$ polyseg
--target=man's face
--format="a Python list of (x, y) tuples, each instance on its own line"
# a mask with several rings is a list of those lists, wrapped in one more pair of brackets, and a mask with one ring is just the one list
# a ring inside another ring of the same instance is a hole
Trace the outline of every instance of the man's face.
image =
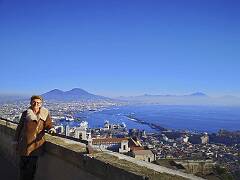
[(37, 109), (41, 107), (42, 106), (42, 102), (41, 99), (33, 99), (30, 104), (31, 104), (31, 106), (32, 108)]

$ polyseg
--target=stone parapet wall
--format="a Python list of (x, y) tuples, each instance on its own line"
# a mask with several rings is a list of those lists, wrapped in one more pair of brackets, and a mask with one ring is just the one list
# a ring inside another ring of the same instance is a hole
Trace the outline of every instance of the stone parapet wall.
[[(47, 141), (44, 148), (45, 152), (43, 156), (39, 158), (38, 165), (38, 169), (36, 175), (36, 180), (44, 179), (49, 180), (57, 179), (60, 180), (73, 180), (77, 179), (96, 180), (138, 180), (149, 179), (153, 180), (162, 179), (176, 180), (191, 179), (202, 179), (195, 176), (166, 168), (129, 157), (121, 154), (108, 151), (95, 150), (92, 154), (87, 154), (86, 145), (69, 139), (46, 135)], [(0, 120), (0, 153), (13, 164), (17, 167), (18, 165), (18, 159), (14, 151), (11, 143), (17, 126), (9, 123), (7, 127), (5, 121)]]

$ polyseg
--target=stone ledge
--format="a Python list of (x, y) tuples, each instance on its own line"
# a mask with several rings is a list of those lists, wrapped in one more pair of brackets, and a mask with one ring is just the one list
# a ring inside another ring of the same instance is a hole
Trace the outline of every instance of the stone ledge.
[[(154, 180), (161, 179), (177, 180), (188, 179), (194, 179), (198, 180), (203, 179), (192, 175), (180, 172), (146, 162), (137, 160), (131, 157), (109, 151), (95, 151), (91, 154), (87, 154), (86, 145), (82, 143), (67, 139), (54, 136), (51, 136), (46, 134), (45, 155), (40, 158), (39, 166), (38, 179), (44, 178), (45, 179), (56, 179), (56, 173), (57, 175), (57, 179), (70, 179), (64, 176), (64, 174), (67, 173), (71, 179), (81, 179), (79, 178), (88, 179), (110, 179), (121, 180), (132, 179), (136, 180), (145, 179), (150, 179)], [(5, 142), (0, 146), (0, 151), (5, 151), (5, 154), (9, 154), (7, 151), (8, 148), (10, 153), (12, 148), (8, 145), (12, 143), (8, 141), (13, 137), (16, 127), (17, 126), (11, 124), (6, 127), (6, 123), (0, 120), (0, 140)], [(45, 177), (41, 172), (46, 172), (48, 173)], [(16, 157), (12, 157), (12, 160), (15, 161)], [(12, 156), (11, 152), (8, 156)], [(47, 164), (48, 168), (45, 167)]]

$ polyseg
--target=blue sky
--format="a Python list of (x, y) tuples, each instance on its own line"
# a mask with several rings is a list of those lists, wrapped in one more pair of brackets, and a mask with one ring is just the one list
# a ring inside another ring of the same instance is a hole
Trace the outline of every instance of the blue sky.
[(30, 94), (42, 93), (56, 88), (64, 90), (69, 90), (75, 87), (79, 87), (96, 94), (109, 96), (149, 94), (184, 94), (199, 91), (215, 96), (228, 94), (240, 96), (240, 85), (239, 81), (240, 73), (240, 3), (236, 0), (154, 0), (111, 0), (107, 1), (101, 0), (78, 0), (52, 1), (36, 0), (22, 1), (0, 0), (0, 60), (1, 64), (0, 87), (0, 93), (17, 93)]

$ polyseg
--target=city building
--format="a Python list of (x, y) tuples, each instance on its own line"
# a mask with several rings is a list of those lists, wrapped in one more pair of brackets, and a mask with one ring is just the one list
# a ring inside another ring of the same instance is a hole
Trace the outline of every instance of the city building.
[(154, 161), (155, 159), (156, 161), (155, 156), (151, 150), (135, 150), (130, 153), (132, 157), (136, 158), (136, 159), (145, 161), (150, 162)]
[(205, 134), (194, 134), (189, 137), (189, 142), (193, 144), (207, 144), (209, 141), (209, 137), (207, 133), (203, 133)]
[(127, 153), (131, 150), (130, 149), (128, 145), (129, 139), (127, 138), (98, 138), (96, 139), (92, 139), (92, 146), (98, 148), (102, 149), (106, 149), (121, 153)]

